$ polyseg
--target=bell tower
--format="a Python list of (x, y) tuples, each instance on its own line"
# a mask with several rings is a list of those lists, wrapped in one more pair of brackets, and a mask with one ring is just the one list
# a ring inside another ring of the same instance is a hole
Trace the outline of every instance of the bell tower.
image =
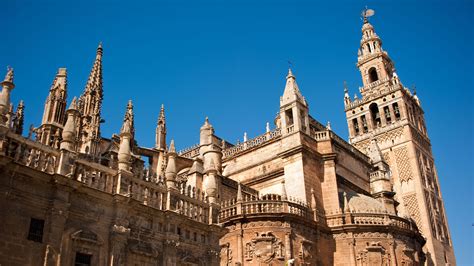
[(363, 12), (364, 22), (362, 28), (362, 37), (359, 48), (357, 66), (360, 70), (363, 86), (358, 89), (362, 98), (355, 96), (352, 100), (345, 86), (344, 103), (349, 132), (349, 142), (361, 151), (369, 155), (371, 142), (375, 140), (379, 146), (384, 161), (390, 166), (393, 187), (396, 193), (394, 199), (400, 204), (397, 208), (399, 216), (409, 216), (414, 220), (427, 241), (424, 250), (426, 254), (426, 261), (428, 265), (455, 265), (455, 259), (448, 225), (431, 147), (431, 143), (427, 133), (422, 106), (416, 92), (412, 92), (401, 83), (396, 72), (394, 64), (387, 52), (383, 50), (381, 38), (375, 33), (374, 28), (367, 18), (373, 14), (373, 10), (368, 9)]

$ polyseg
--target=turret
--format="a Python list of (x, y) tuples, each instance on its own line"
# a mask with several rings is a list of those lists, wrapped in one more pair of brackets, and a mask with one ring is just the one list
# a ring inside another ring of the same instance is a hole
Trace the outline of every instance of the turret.
[(206, 172), (210, 165), (211, 160), (213, 161), (215, 169), (220, 173), (221, 172), (222, 158), (222, 149), (221, 144), (218, 140), (214, 135), (214, 128), (209, 122), (207, 116), (203, 125), (200, 130), (200, 153), (203, 158), (204, 169)]
[(59, 135), (66, 120), (66, 112), (67, 84), (67, 72), (66, 68), (59, 68), (59, 69), (52, 84), (47, 98), (45, 104), (43, 116), (41, 125), (37, 131), (40, 132), (39, 141), (46, 145), (50, 145), (53, 143), (54, 135), (57, 131)]
[(76, 100), (75, 96), (66, 112), (67, 118), (67, 119), (62, 132), (62, 140), (60, 145), (60, 149), (64, 149), (70, 151), (75, 151), (76, 147), (76, 141), (77, 127), (76, 122), (79, 115), (79, 110), (78, 112), (76, 104)]
[(168, 150), (168, 161), (165, 173), (166, 184), (168, 188), (176, 188), (177, 169), (176, 166), (176, 155), (177, 157), (174, 141), (172, 139)]
[(9, 112), (10, 104), (10, 98), (11, 90), (13, 90), (15, 86), (13, 82), (14, 79), (14, 75), (13, 68), (8, 67), (6, 75), (4, 79), (0, 84), (2, 86), (2, 90), (0, 96), (0, 124), (6, 126), (10, 127), (9, 126), (7, 122), (8, 120), (7, 113)]
[(309, 127), (308, 106), (297, 85), (295, 76), (293, 74), (291, 69), (289, 69), (288, 74), (286, 78), (286, 84), (283, 95), (280, 99), (280, 118), (276, 120), (280, 120), (276, 123), (281, 125), (283, 135), (284, 134), (290, 134), (297, 131), (309, 132)]
[(206, 175), (204, 176), (203, 189), (206, 193), (208, 197), (209, 202), (212, 203), (216, 203), (218, 198), (219, 198), (218, 191), (218, 178), (217, 174), (218, 172), (214, 163), (214, 159), (211, 159), (209, 164), (207, 168), (205, 170)]

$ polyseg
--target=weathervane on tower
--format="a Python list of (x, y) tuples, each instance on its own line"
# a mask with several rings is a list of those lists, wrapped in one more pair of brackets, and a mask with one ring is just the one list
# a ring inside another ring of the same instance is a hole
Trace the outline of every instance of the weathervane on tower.
[(372, 9), (368, 9), (367, 6), (366, 6), (364, 10), (361, 13), (362, 18), (364, 23), (367, 23), (368, 22), (368, 18), (374, 15), (375, 13), (376, 12)]

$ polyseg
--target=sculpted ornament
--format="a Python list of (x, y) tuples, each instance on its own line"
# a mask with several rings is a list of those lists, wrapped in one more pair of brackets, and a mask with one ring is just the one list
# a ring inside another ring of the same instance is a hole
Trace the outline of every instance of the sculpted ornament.
[(256, 237), (246, 244), (245, 249), (245, 259), (248, 261), (255, 259), (259, 262), (264, 263), (270, 263), (273, 259), (284, 260), (284, 246), (281, 240), (274, 236), (272, 232), (267, 232), (265, 233), (256, 233)]
[(223, 245), (221, 245), (220, 260), (220, 265), (223, 266), (223, 265), (228, 266), (232, 265), (232, 250), (230, 249), (230, 245), (231, 244), (227, 243)]

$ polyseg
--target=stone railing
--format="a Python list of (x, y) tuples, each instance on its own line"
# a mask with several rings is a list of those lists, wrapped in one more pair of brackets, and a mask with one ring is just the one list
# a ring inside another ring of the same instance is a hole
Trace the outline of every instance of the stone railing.
[[(216, 209), (212, 210), (204, 192), (190, 186), (182, 184), (175, 188), (168, 188), (163, 177), (154, 175), (148, 168), (135, 173), (128, 172), (124, 173), (110, 167), (90, 161), (67, 151), (61, 152), (48, 146), (8, 131), (1, 145), (4, 154), (15, 162), (48, 174), (60, 174), (67, 178), (84, 184), (84, 186), (111, 194), (119, 194), (133, 199), (145, 205), (161, 210), (169, 210), (183, 215), (193, 220), (204, 223), (216, 222), (217, 218), (212, 221), (209, 219), (211, 212), (217, 214)], [(64, 161), (61, 166), (60, 160)]]
[(256, 137), (256, 138), (247, 141), (236, 145), (230, 148), (226, 149), (223, 150), (223, 159), (229, 158), (249, 149), (260, 146), (265, 143), (269, 141), (280, 137), (281, 135), (281, 130), (278, 128), (266, 133)]
[(328, 215), (326, 217), (327, 225), (330, 227), (334, 227), (350, 225), (365, 226), (391, 226), (406, 230), (414, 230), (415, 226), (411, 221), (401, 217), (394, 215), (386, 213), (356, 213), (349, 212), (345, 213), (341, 213)]
[(197, 144), (192, 145), (192, 146), (179, 151), (178, 152), (177, 154), (182, 157), (190, 158), (194, 158), (195, 156), (199, 155), (199, 150), (200, 146), (201, 145)]
[(59, 162), (59, 158), (60, 154), (59, 151), (50, 147), (13, 133), (9, 132), (7, 134), (6, 144), (4, 148), (5, 155), (13, 159), (13, 161), (26, 166), (49, 174), (53, 174), (56, 172)]
[(240, 201), (234, 199), (227, 201), (221, 203), (221, 208), (219, 216), (219, 222), (222, 223), (227, 221), (233, 218), (237, 218), (250, 215), (262, 215), (289, 214), (299, 216), (308, 219), (313, 219), (313, 213), (307, 204), (294, 198), (284, 199), (277, 195), (265, 195), (261, 199), (248, 197)]
[[(403, 87), (400, 83), (394, 81), (393, 77), (390, 83), (385, 86), (382, 88), (375, 90), (371, 93), (365, 97), (361, 99), (355, 99), (349, 103), (345, 105), (345, 109), (346, 111), (364, 104), (367, 102), (371, 101), (371, 100), (404, 88)], [(360, 91), (365, 93), (366, 92), (372, 88), (385, 82), (391, 80), (387, 78), (386, 79), (377, 81), (368, 85), (365, 87), (360, 87), (359, 89)]]
[(337, 144), (347, 150), (351, 152), (360, 158), (367, 162), (370, 160), (369, 157), (347, 142), (340, 137), (332, 131), (331, 130), (317, 131), (311, 130), (309, 135), (317, 141), (326, 141), (331, 139), (332, 140)]

